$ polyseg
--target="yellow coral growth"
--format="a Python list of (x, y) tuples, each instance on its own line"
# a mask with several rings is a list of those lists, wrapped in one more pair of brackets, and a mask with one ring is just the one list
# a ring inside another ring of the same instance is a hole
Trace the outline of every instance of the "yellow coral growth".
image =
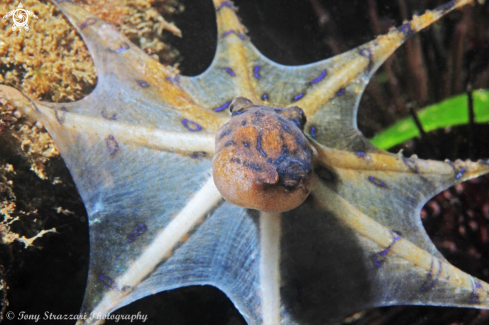
[[(51, 3), (43, 3), (37, 0), (26, 0), (23, 4), (25, 8), (33, 12), (38, 18), (30, 18), (29, 23), (29, 32), (22, 29), (12, 30), (12, 20), (0, 20), (0, 62), (2, 66), (3, 82), (13, 84), (20, 88), (29, 96), (36, 99), (42, 99), (56, 101), (74, 100), (83, 97), (84, 89), (93, 87), (96, 82), (96, 72), (89, 54), (82, 40), (57, 9)], [(16, 8), (17, 1), (7, 0), (0, 3), (0, 13), (6, 13)]]
[(0, 223), (0, 243), (9, 244), (15, 241), (23, 243), (26, 248), (33, 245), (34, 241), (38, 238), (42, 237), (45, 233), (56, 232), (55, 228), (40, 231), (32, 237), (28, 238), (24, 236), (21, 236), (17, 233), (12, 231), (10, 227), (13, 223), (20, 220), (19, 216), (14, 217), (13, 215), (27, 214), (21, 211), (18, 211), (15, 202), (16, 198), (13, 189), (13, 182), (8, 175), (15, 175), (14, 167), (10, 164), (0, 165), (0, 213), (3, 217), (3, 219)]
[[(58, 102), (63, 101), (72, 101), (84, 97), (96, 83), (96, 71), (89, 53), (84, 43), (73, 27), (53, 4), (36, 0), (24, 0), (23, 4), (25, 9), (32, 11), (38, 18), (29, 18), (29, 31), (19, 29), (12, 31), (12, 19), (0, 20), (0, 83), (15, 85), (32, 98)], [(133, 41), (156, 59), (160, 58), (170, 64), (178, 53), (163, 42), (163, 29), (180, 36), (180, 30), (172, 23), (168, 23), (158, 11), (152, 7), (154, 0), (113, 0), (99, 1), (87, 0), (78, 2), (91, 12), (117, 26)], [(176, 12), (182, 9), (174, 0), (167, 0), (160, 3), (162, 10), (168, 13)], [(0, 3), (0, 14), (5, 14), (15, 9), (18, 4), (18, 0), (5, 0)]]
[(6, 215), (11, 213), (11, 208), (15, 208), (15, 206), (11, 207), (6, 203), (8, 199), (16, 199), (13, 190), (12, 191), (13, 186), (13, 182), (6, 177), (7, 173), (14, 173), (13, 165), (9, 164), (0, 165), (0, 198), (4, 198), (1, 206), (0, 207), (0, 213)]
[(163, 31), (166, 30), (181, 38), (181, 31), (172, 23), (167, 22), (160, 12), (164, 13), (173, 14), (183, 10), (183, 6), (179, 5), (176, 0), (165, 0), (157, 3), (153, 0), (78, 0), (77, 3), (81, 5), (88, 11), (108, 22), (120, 28), (122, 33), (129, 38), (141, 48), (156, 59), (168, 63), (173, 62), (178, 52), (163, 42)]
[(0, 242), (4, 244), (9, 244), (15, 241), (18, 241), (24, 244), (25, 248), (30, 247), (28, 246), (33, 246), (34, 241), (38, 238), (43, 237), (47, 233), (57, 233), (56, 228), (46, 230), (42, 230), (34, 236), (29, 238), (20, 235), (10, 230), (10, 225), (14, 222), (19, 220), (19, 216), (14, 218), (7, 216), (5, 216), (3, 221), (0, 222)]
[[(12, 215), (25, 215), (26, 213), (17, 210), (17, 207), (15, 202), (16, 198), (13, 188), (13, 182), (9, 177), (9, 175), (15, 175), (15, 171), (13, 165), (9, 164), (0, 165), (0, 213), (3, 217), (3, 219), (0, 223), (0, 243), (9, 244), (15, 241), (23, 243), (26, 248), (33, 245), (34, 241), (38, 238), (42, 237), (45, 234), (51, 232), (56, 232), (55, 228), (40, 231), (32, 237), (28, 238), (24, 236), (21, 236), (17, 233), (12, 231), (10, 227), (13, 223), (21, 219), (17, 216)], [(44, 165), (42, 165), (42, 171), (44, 171)]]
[(31, 165), (31, 169), (42, 179), (48, 179), (45, 170), (45, 164), (49, 158), (59, 157), (59, 152), (52, 139), (44, 128), (39, 122), (34, 125), (15, 123), (20, 116), (20, 112), (14, 110), (18, 107), (31, 104), (26, 97), (18, 98), (10, 98), (5, 92), (0, 92), (0, 121), (0, 127), (3, 132), (7, 132), (19, 141), (24, 157), (28, 159)]
[(21, 149), (26, 152), (28, 157), (31, 162), (31, 169), (42, 179), (46, 179), (48, 178), (45, 172), (45, 164), (49, 158), (55, 157), (59, 157), (59, 152), (52, 139), (42, 126), (37, 124), (32, 127), (24, 125), (17, 131), (13, 134), (21, 143)]

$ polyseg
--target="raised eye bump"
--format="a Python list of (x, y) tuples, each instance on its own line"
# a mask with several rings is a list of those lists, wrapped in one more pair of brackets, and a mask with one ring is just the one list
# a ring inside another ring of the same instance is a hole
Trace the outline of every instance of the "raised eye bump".
[(310, 193), (312, 185), (312, 164), (313, 152), (303, 131), (306, 120), (303, 110), (296, 106), (288, 108), (255, 105), (252, 101), (243, 97), (236, 97), (229, 106), (232, 114), (231, 120), (217, 132), (216, 143), (216, 153), (213, 160), (213, 175), (215, 184), (224, 198), (231, 203), (244, 207), (269, 212), (281, 212), (293, 209), (302, 203)]
[(254, 105), (252, 101), (244, 97), (237, 97), (230, 103), (229, 108), (231, 113), (233, 113), (233, 111), (237, 111), (241, 109), (249, 107)]

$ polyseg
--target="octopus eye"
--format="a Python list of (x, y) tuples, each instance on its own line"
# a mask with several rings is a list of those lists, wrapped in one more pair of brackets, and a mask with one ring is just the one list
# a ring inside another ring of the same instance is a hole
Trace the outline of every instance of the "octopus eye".
[(304, 125), (306, 124), (307, 120), (303, 111), (301, 107), (296, 106), (292, 106), (285, 110), (285, 114), (283, 116), (287, 118), (297, 125), (297, 127), (302, 131), (304, 130)]
[(216, 137), (216, 153), (213, 160), (213, 175), (215, 184), (224, 198), (228, 201), (239, 206), (270, 212), (281, 212), (293, 209), (302, 203), (310, 193), (312, 185), (312, 150), (302, 130), (305, 122), (304, 112), (299, 107), (281, 108), (255, 105), (250, 100), (243, 97), (237, 97), (230, 106), (233, 113), (232, 119), (216, 133), (223, 136)]
[(237, 111), (254, 105), (252, 101), (244, 97), (236, 97), (231, 103), (229, 107), (230, 107), (230, 112), (233, 113), (233, 111)]

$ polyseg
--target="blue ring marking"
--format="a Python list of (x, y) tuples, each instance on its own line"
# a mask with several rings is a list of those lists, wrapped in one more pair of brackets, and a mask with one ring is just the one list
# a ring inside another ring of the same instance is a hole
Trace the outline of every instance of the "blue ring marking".
[(368, 178), (371, 183), (379, 187), (387, 188), (387, 186), (384, 182), (377, 178), (372, 176), (369, 176)]
[(84, 29), (85, 27), (90, 26), (96, 23), (97, 21), (97, 19), (91, 17), (86, 20), (81, 24), (80, 29)]
[(364, 48), (360, 50), (360, 55), (366, 57), (370, 59), (372, 59), (372, 53), (370, 48)]
[(231, 101), (230, 101), (228, 102), (227, 102), (221, 106), (219, 107), (214, 108), (213, 110), (217, 112), (221, 111), (227, 108), (231, 103)]
[(456, 2), (456, 1), (453, 0), (440, 6), (434, 9), (434, 11), (440, 11), (444, 12), (451, 9), (455, 6)]
[(119, 49), (114, 51), (116, 53), (120, 53), (129, 49), (130, 47), (130, 46), (127, 42), (123, 42), (120, 46), (120, 48)]
[(268, 100), (268, 94), (264, 93), (262, 96), (262, 100)]
[(338, 90), (337, 95), (340, 96), (344, 94), (345, 90), (346, 89), (342, 88)]
[[(277, 164), (279, 164), (284, 161), (287, 157), (288, 156), (287, 152), (287, 148), (284, 144), (282, 148), (282, 153), (280, 157), (277, 159), (276, 159), (274, 163)], [(292, 178), (296, 179), (295, 177)]]
[(238, 110), (233, 110), (232, 112), (232, 116), (240, 115), (246, 112), (247, 110), (244, 108), (242, 108)]
[(67, 113), (67, 109), (63, 106), (60, 110), (55, 110), (55, 116), (57, 120), (60, 124), (63, 124), (64, 120), (64, 116), (66, 111)]
[(434, 259), (433, 257), (431, 264), (430, 270), (425, 281), (422, 285), (419, 291), (421, 294), (430, 290), (435, 286), (438, 281), (442, 271), (442, 264), (440, 260), (438, 260), (439, 264), (439, 269), (437, 275), (433, 278)]
[(297, 100), (301, 99), (304, 95), (304, 93), (301, 93), (299, 94), (294, 97), (293, 96), (293, 100)]
[(472, 294), (470, 298), (469, 299), (469, 303), (478, 303), (480, 299), (477, 293), (477, 288), (479, 288), (483, 286), (478, 282), (473, 281), (474, 285), (474, 286)]
[(320, 81), (325, 77), (327, 73), (326, 69), (324, 69), (321, 74), (320, 76), (313, 80), (308, 83), (311, 84), (311, 85), (316, 83)]
[(232, 6), (230, 2), (228, 1), (224, 1), (226, 2), (221, 3), (221, 5), (215, 10), (218, 11), (225, 7), (232, 8)]
[(116, 120), (117, 118), (117, 116), (115, 112), (111, 117), (108, 117), (103, 110), (102, 113), (101, 113), (104, 118), (110, 120)]
[(410, 24), (408, 23), (401, 25), (398, 29), (401, 33), (405, 35), (405, 37), (409, 37), (413, 35), (414, 33), (411, 28)]
[(259, 73), (259, 71), (261, 67), (259, 66), (255, 66), (253, 72), (254, 70), (254, 76), (258, 79), (262, 78), (261, 77)]
[(250, 163), (243, 161), (243, 165), (244, 165), (249, 168), (256, 170), (261, 170), (261, 169), (258, 165)]
[(397, 231), (391, 231), (392, 238), (393, 238), (391, 243), (387, 248), (380, 252), (375, 254), (372, 258), (373, 262), (374, 262), (375, 266), (380, 267), (385, 263), (387, 254), (397, 241), (401, 239), (401, 233)]
[(357, 152), (357, 156), (362, 158), (366, 156), (366, 153), (364, 152)]
[(457, 179), (461, 178), (463, 175), (463, 173), (467, 170), (464, 168), (462, 168), (456, 176)]
[(372, 52), (370, 48), (364, 48), (360, 50), (360, 55), (368, 58), (369, 60), (369, 64), (368, 69), (372, 69), (371, 68), (373, 64)]
[(232, 69), (228, 67), (226, 68), (225, 69), (228, 74), (229, 74), (234, 77), (235, 76), (237, 75), (235, 73)]
[(137, 237), (138, 237), (146, 232), (147, 228), (146, 227), (143, 223), (139, 223), (129, 234), (127, 237), (128, 242), (130, 243), (137, 239)]
[(233, 130), (229, 129), (223, 132), (219, 135), (218, 140), (220, 140), (224, 137), (230, 134), (231, 134), (232, 131)]
[(400, 240), (401, 238), (401, 233), (398, 231), (392, 231), (394, 241)]
[(260, 132), (257, 138), (257, 149), (260, 153), (262, 155), (265, 157), (268, 157), (266, 153), (263, 150), (261, 146), (261, 139), (262, 135)]
[(311, 136), (314, 138), (316, 138), (316, 128), (315, 126), (311, 126), (310, 131)]
[(454, 171), (456, 179), (460, 179), (463, 175), (464, 172), (466, 172), (466, 170), (465, 168), (461, 168), (459, 171), (456, 167), (451, 161), (447, 161), (447, 163), (451, 166)]
[(100, 281), (107, 289), (119, 291), (118, 287), (117, 286), (113, 280), (101, 273), (99, 275), (99, 279)]
[(412, 160), (407, 158), (403, 158), (403, 161), (406, 166), (415, 173), (417, 173), (419, 172), (417, 164)]
[(173, 78), (171, 77), (167, 77), (164, 79), (174, 82), (178, 82), (179, 79), (178, 76)]
[(149, 85), (146, 81), (142, 80), (136, 80), (137, 84), (142, 87), (144, 88), (149, 87)]
[[(188, 129), (189, 131), (194, 132), (199, 131), (203, 128), (200, 125), (195, 122), (191, 121), (187, 119), (183, 119), (182, 123), (184, 127)], [(194, 128), (190, 127), (191, 124), (192, 126), (193, 124)]]
[(115, 155), (118, 151), (119, 147), (118, 143), (115, 138), (111, 135), (109, 135), (106, 141), (106, 145), (111, 156)]
[(234, 34), (239, 37), (239, 38), (243, 40), (245, 39), (245, 35), (244, 35), (239, 32), (234, 31), (236, 30), (227, 30), (229, 31), (225, 31), (221, 36), (221, 37), (225, 37), (231, 34)]
[(231, 34), (236, 34), (237, 36), (237, 33), (233, 30), (227, 30), (229, 31), (225, 31), (222, 35), (222, 37), (225, 37)]
[(193, 159), (197, 159), (202, 158), (207, 156), (207, 153), (203, 151), (196, 151), (195, 153), (194, 151), (191, 157)]

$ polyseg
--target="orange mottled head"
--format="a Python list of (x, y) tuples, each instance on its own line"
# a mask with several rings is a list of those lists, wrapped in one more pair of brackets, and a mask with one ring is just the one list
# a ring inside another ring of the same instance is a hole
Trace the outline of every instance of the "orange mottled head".
[(312, 162), (313, 154), (307, 139), (302, 131), (306, 120), (302, 109), (298, 107), (284, 108), (254, 105), (251, 101), (243, 97), (237, 97), (230, 106), (232, 119), (217, 132), (216, 141), (216, 153), (213, 160), (213, 175), (215, 184), (225, 199), (234, 204), (267, 212), (279, 212), (291, 210), (299, 205), (306, 199), (310, 192), (312, 184)]

